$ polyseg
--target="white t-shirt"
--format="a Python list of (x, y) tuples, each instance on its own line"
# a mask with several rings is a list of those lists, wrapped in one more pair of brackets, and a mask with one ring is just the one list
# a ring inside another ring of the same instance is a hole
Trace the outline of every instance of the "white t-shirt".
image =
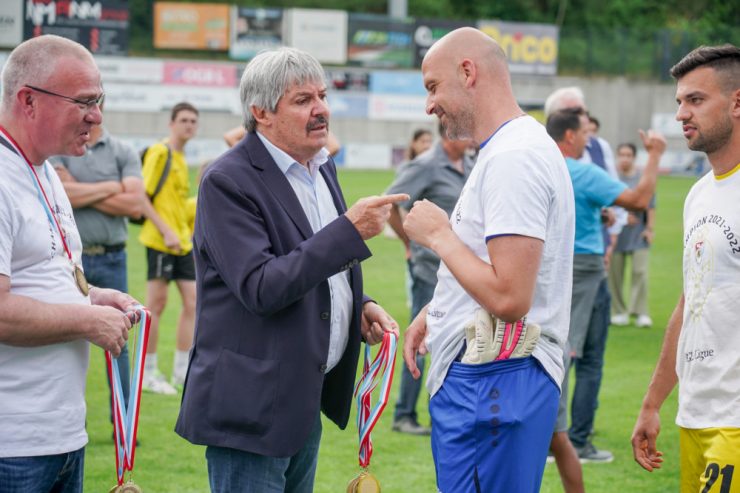
[[(88, 442), (85, 427), (85, 380), (89, 357), (88, 342), (80, 340), (71, 342), (35, 347), (16, 347), (0, 344), (0, 457), (38, 456), (65, 453), (79, 449)], [(89, 298), (82, 295), (75, 283), (71, 264), (63, 247), (57, 227), (50, 223), (35, 186), (35, 181), (25, 160), (5, 147), (0, 145), (0, 274), (10, 277), (10, 292), (49, 303), (89, 304)], [(44, 190), (66, 235), (66, 240), (75, 260), (80, 263), (82, 245), (74, 220), (72, 208), (56, 173), (48, 163), (35, 168)]]
[[(542, 335), (533, 354), (559, 386), (563, 376), (562, 354), (569, 328), (575, 224), (574, 194), (564, 158), (541, 124), (528, 115), (511, 121), (500, 129), (481, 150), (476, 165), (464, 187), (450, 219), (454, 233), (480, 258), (490, 264), (486, 241), (496, 235), (521, 235), (543, 240), (544, 244), (540, 268), (537, 277), (533, 303), (527, 321), (541, 325)], [(450, 365), (462, 348), (464, 340), (464, 326), (473, 319), (478, 304), (460, 285), (443, 262), (438, 270), (438, 283), (428, 310), (427, 321), (428, 334), (426, 342), (432, 356), (426, 387), (432, 395), (441, 387)]]
[(708, 173), (693, 186), (686, 199), (684, 209), (683, 285), (685, 300), (682, 329), (678, 343), (676, 369), (679, 381), (679, 407), (676, 422), (679, 426), (695, 429), (714, 427), (740, 427), (740, 209), (738, 200), (740, 196), (740, 172), (736, 172), (718, 181), (712, 173)]

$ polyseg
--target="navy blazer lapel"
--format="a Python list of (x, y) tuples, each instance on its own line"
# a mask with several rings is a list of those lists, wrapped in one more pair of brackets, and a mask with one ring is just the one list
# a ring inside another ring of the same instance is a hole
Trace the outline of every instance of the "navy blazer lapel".
[(260, 174), (265, 184), (266, 189), (270, 191), (278, 201), (304, 237), (307, 239), (313, 236), (313, 230), (303, 209), (290, 183), (273, 159), (259, 138), (255, 133), (249, 133), (241, 143), (246, 146), (252, 166), (260, 170)]
[[(336, 167), (330, 157), (328, 162), (323, 164), (319, 169), (329, 189), (337, 211), (340, 216), (347, 210), (340, 190), (336, 173)], [(328, 167), (331, 165), (334, 169), (335, 173), (330, 173)]]

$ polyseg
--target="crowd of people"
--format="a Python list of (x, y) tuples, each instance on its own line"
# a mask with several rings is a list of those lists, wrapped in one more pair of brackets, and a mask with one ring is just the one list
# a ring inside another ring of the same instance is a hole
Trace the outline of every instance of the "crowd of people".
[[(546, 100), (544, 126), (517, 105), (504, 51), (493, 39), (473, 27), (449, 32), (429, 49), (421, 66), (429, 113), (439, 119), (439, 140), (424, 128), (414, 133), (406, 161), (385, 193), (346, 205), (332, 156), (340, 146), (329, 130), (330, 114), (323, 68), (314, 57), (293, 47), (261, 52), (247, 64), (239, 88), (245, 125), (224, 135), (231, 148), (200, 171), (198, 201), (192, 200), (184, 147), (197, 133), (199, 110), (185, 101), (172, 107), (168, 136), (139, 155), (102, 127), (104, 88), (92, 55), (78, 43), (50, 34), (25, 41), (13, 50), (3, 67), (0, 118), (0, 486), (3, 492), (82, 492), (85, 445), (85, 383), (90, 343), (112, 353), (123, 375), (129, 374), (128, 338), (139, 302), (126, 293), (128, 220), (142, 222), (139, 238), (147, 252), (146, 304), (152, 316), (143, 381), (144, 390), (157, 394), (183, 394), (175, 432), (191, 443), (205, 446), (211, 492), (312, 492), (324, 417), (343, 429), (348, 423), (361, 343), (376, 345), (388, 331), (400, 335), (399, 324), (363, 288), (361, 263), (373, 255), (366, 244), (388, 224), (404, 244), (409, 277), (410, 322), (403, 335), (404, 364), (392, 427), (395, 432), (429, 436), (439, 492), (539, 492), (549, 452), (568, 493), (585, 491), (581, 462), (611, 462), (615, 456), (592, 442), (609, 325), (653, 326), (647, 304), (648, 252), (653, 239), (658, 169), (667, 141), (656, 131), (639, 132), (648, 163), (638, 171), (636, 144), (611, 145), (598, 135), (599, 124), (578, 87), (558, 88)], [(648, 472), (661, 467), (659, 409), (674, 387), (679, 386), (681, 492), (709, 491), (720, 480), (723, 493), (740, 491), (740, 481), (731, 477), (740, 456), (740, 371), (733, 299), (740, 294), (740, 216), (735, 205), (740, 189), (740, 48), (725, 45), (695, 49), (673, 67), (679, 120), (690, 149), (705, 152), (712, 169), (694, 185), (684, 204), (683, 290), (667, 328), (663, 348), (632, 434), (633, 459)], [(158, 369), (157, 344), (170, 281), (174, 281), (181, 298), (172, 375), (168, 378)], [(419, 421), (419, 400), (429, 407), (430, 427)], [(627, 259), (631, 269), (629, 302), (623, 292)], [(576, 383), (570, 400), (568, 389), (572, 367)], [(122, 378), (124, 400), (133, 391)]]

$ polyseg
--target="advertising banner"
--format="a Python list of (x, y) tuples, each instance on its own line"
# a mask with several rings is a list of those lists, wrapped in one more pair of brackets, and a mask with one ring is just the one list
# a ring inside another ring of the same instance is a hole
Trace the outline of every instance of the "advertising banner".
[(452, 21), (436, 19), (417, 19), (414, 31), (414, 62), (416, 67), (420, 67), (424, 56), (432, 44), (451, 31), (461, 27), (470, 26), (474, 26), (470, 23), (458, 21)]
[(369, 118), (373, 120), (423, 122), (432, 122), (436, 121), (436, 116), (431, 116), (426, 114), (426, 98), (422, 96), (399, 95), (377, 94), (371, 94), (369, 102)]
[(397, 71), (375, 71), (371, 73), (370, 80), (369, 91), (378, 94), (414, 95), (426, 97), (426, 91), (424, 87), (422, 74), (418, 71), (411, 72)]
[(355, 69), (346, 70), (335, 68), (327, 68), (325, 72), (327, 80), (327, 84), (330, 89), (342, 91), (368, 91), (370, 74), (370, 71)]
[(412, 19), (395, 19), (386, 16), (350, 13), (348, 22), (347, 59), (348, 65), (378, 68), (409, 68), (413, 66), (414, 56), (414, 46), (413, 41), (414, 23)]
[(168, 61), (164, 63), (164, 84), (201, 86), (212, 87), (234, 87), (238, 86), (237, 69), (235, 65), (221, 64), (214, 64), (186, 61)]
[(126, 55), (128, 51), (129, 9), (127, 0), (94, 0), (90, 1), (60, 0), (24, 0), (24, 40), (44, 34), (55, 34), (76, 41), (89, 49), (93, 54)]
[(360, 94), (340, 92), (331, 92), (328, 96), (329, 106), (332, 118), (347, 119), (353, 118), (358, 119), (366, 119), (368, 116), (368, 110), (369, 98), (367, 94)]
[(236, 88), (223, 88), (219, 90), (214, 90), (210, 87), (167, 85), (133, 84), (112, 83), (105, 86), (106, 100), (106, 110), (130, 112), (156, 112), (172, 108), (177, 103), (181, 101), (188, 101), (201, 111), (227, 111), (237, 115), (241, 113), (238, 91)]
[(228, 27), (230, 7), (225, 4), (205, 4), (162, 2), (154, 2), (154, 47), (162, 49), (186, 49), (224, 51), (228, 49), (229, 36)]
[(23, 0), (10, 1), (0, 2), (0, 47), (13, 48), (22, 42), (23, 38)]
[(101, 77), (104, 84), (111, 82), (142, 83), (148, 83), (157, 84), (162, 83), (164, 63), (162, 60), (152, 59), (135, 58), (107, 56), (95, 56), (95, 61), (101, 74)]
[(302, 9), (290, 9), (285, 12), (285, 44), (305, 51), (313, 55), (322, 63), (342, 65), (346, 64), (347, 56), (347, 11), (334, 10)]
[(261, 51), (280, 47), (282, 43), (283, 15), (282, 9), (249, 8), (233, 6), (231, 12), (231, 21), (229, 55), (231, 59), (244, 60), (249, 60)]
[(507, 55), (510, 73), (517, 74), (557, 75), (557, 68), (559, 31), (556, 25), (530, 23), (517, 23), (483, 20), (478, 22), (478, 28), (498, 42)]

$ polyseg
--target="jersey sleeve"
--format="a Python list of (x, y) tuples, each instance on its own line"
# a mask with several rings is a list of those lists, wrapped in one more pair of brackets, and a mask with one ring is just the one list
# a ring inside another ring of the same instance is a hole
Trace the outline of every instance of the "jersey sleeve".
[(548, 180), (546, 171), (547, 163), (532, 152), (519, 150), (499, 154), (492, 160), (484, 171), (480, 197), (486, 241), (498, 236), (511, 235), (521, 235), (545, 240), (549, 212), (553, 198), (554, 191)]

